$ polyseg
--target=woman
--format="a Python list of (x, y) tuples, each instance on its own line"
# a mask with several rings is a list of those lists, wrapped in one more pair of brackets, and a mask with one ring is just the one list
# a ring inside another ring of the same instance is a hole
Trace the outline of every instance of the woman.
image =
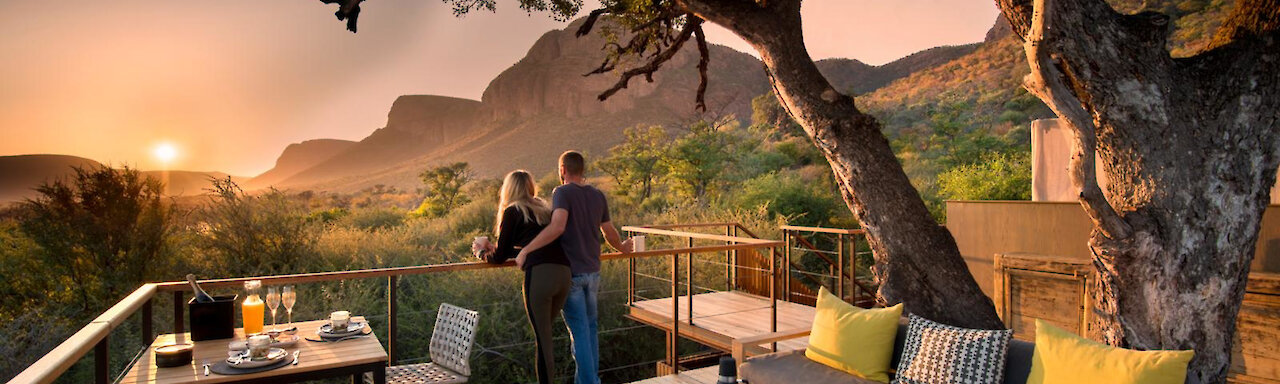
[(571, 273), (569, 262), (557, 240), (525, 255), (525, 259), (517, 258), (522, 247), (534, 239), (550, 221), (551, 211), (549, 204), (536, 196), (534, 179), (527, 171), (518, 170), (507, 174), (501, 187), (495, 231), (497, 238), (497, 245), (482, 240), (472, 246), (483, 250), (482, 257), (490, 263), (504, 263), (512, 257), (525, 273), (523, 288), (526, 312), (535, 334), (536, 348), (536, 372), (539, 383), (551, 383), (555, 374), (552, 327), (554, 318), (562, 309), (571, 285)]

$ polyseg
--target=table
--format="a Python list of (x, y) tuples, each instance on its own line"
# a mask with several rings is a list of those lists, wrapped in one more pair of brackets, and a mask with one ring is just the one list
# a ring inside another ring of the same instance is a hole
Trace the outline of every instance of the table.
[[(372, 372), (375, 384), (385, 384), (385, 370), (387, 366), (388, 356), (375, 335), (333, 343), (323, 343), (301, 340), (293, 346), (284, 349), (290, 352), (300, 350), (299, 363), (268, 371), (243, 375), (221, 375), (214, 373), (204, 377), (203, 364), (211, 364), (227, 357), (228, 345), (232, 340), (245, 340), (242, 329), (237, 328), (234, 338), (194, 342), (192, 365), (169, 368), (157, 368), (154, 364), (154, 354), (149, 351), (143, 354), (120, 383), (269, 383), (273, 384), (345, 376), (350, 375), (354, 384), (368, 372)], [(295, 322), (300, 337), (316, 339), (316, 330), (328, 321)], [(151, 347), (170, 344), (176, 341), (189, 343), (189, 332), (178, 335), (166, 334), (157, 337)], [(363, 321), (359, 316), (352, 320)]]
[(678, 375), (669, 375), (652, 378), (632, 383), (633, 384), (715, 384), (719, 377), (719, 365), (714, 365), (709, 367), (685, 371), (681, 371)]

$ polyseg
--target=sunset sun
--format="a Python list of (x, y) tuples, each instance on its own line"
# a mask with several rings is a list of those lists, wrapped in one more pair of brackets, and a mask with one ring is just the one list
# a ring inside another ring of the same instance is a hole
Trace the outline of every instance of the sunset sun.
[(178, 157), (178, 148), (171, 143), (164, 142), (156, 145), (153, 149), (152, 153), (154, 158), (160, 162), (166, 165)]

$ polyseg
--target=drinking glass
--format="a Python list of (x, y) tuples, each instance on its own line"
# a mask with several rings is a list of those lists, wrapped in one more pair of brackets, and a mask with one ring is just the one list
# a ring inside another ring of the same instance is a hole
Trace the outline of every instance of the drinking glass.
[(289, 325), (292, 329), (292, 310), (296, 302), (296, 293), (294, 285), (288, 285), (283, 287), (282, 298), (282, 302), (287, 312)]
[(281, 302), (280, 288), (276, 287), (269, 287), (267, 291), (266, 300), (266, 304), (271, 311), (273, 323), (273, 330), (277, 328), (276, 318), (277, 310)]

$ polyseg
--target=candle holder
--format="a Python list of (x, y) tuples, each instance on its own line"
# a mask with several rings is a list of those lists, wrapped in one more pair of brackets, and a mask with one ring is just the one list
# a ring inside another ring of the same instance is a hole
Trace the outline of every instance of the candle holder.
[(175, 367), (191, 364), (192, 356), (193, 345), (189, 344), (171, 344), (167, 345), (158, 346), (153, 349), (155, 365), (162, 368)]

